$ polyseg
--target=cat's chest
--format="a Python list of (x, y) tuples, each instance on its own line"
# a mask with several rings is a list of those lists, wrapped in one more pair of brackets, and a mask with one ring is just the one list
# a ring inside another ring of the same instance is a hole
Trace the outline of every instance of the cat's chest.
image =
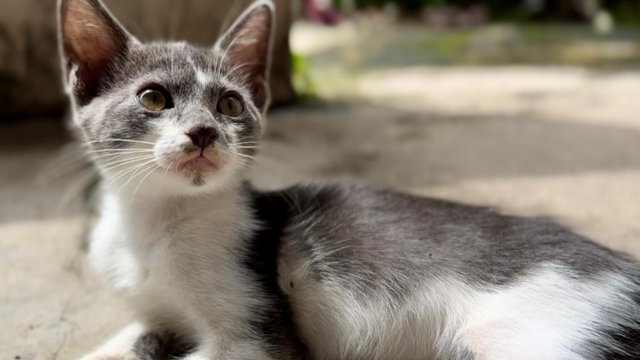
[[(149, 223), (137, 225), (128, 232), (125, 245), (136, 261), (138, 267), (139, 281), (136, 285), (164, 291), (167, 286), (171, 286), (176, 290), (184, 286), (195, 286), (197, 282), (208, 279), (211, 283), (201, 285), (216, 286), (218, 282), (223, 281), (224, 274), (230, 270), (224, 257), (227, 248), (233, 246), (238, 240), (231, 238), (239, 236), (230, 231), (226, 231), (215, 224), (200, 220), (184, 220), (160, 224)], [(210, 276), (212, 274), (221, 274), (218, 278)]]
[[(244, 243), (245, 234), (251, 231), (249, 212), (236, 206), (214, 207), (209, 204), (197, 208), (183, 207), (180, 211), (166, 212), (154, 212), (154, 208), (133, 210), (122, 206), (110, 206), (110, 202), (105, 202), (101, 218), (93, 232), (90, 257), (95, 267), (109, 279), (113, 288), (126, 297), (139, 312), (150, 313), (149, 318), (162, 318), (169, 323), (179, 322), (197, 324), (207, 319), (246, 318), (250, 306), (244, 302), (252, 302), (255, 297), (249, 296), (255, 292), (248, 277), (247, 270), (243, 265)], [(249, 299), (243, 302), (237, 299)]]
[(236, 231), (214, 221), (192, 218), (159, 219), (155, 217), (139, 217), (133, 221), (116, 217), (112, 217), (108, 215), (101, 218), (93, 233), (91, 255), (92, 261), (99, 271), (106, 273), (112, 284), (119, 292), (135, 297), (161, 297), (170, 293), (184, 293), (186, 287), (206, 286), (215, 288), (225, 285), (226, 279), (234, 269), (229, 258), (229, 250), (238, 244)]

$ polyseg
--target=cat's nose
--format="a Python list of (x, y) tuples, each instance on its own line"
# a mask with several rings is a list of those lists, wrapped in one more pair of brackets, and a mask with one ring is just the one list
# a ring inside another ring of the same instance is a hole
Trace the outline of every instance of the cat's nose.
[(193, 144), (203, 149), (213, 143), (217, 138), (218, 134), (214, 128), (201, 126), (200, 127), (196, 127), (192, 129), (188, 132), (186, 134), (191, 140)]

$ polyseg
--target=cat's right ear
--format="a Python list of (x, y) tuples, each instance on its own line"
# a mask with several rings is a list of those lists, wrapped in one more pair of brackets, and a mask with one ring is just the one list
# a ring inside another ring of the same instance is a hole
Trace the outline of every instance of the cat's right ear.
[(137, 42), (117, 21), (108, 11), (99, 0), (59, 0), (59, 33), (65, 81), (68, 88), (73, 94), (77, 102), (82, 105), (89, 102), (98, 95), (101, 88), (108, 81), (110, 68), (117, 59), (126, 55), (131, 45)]
[(255, 104), (263, 113), (268, 106), (269, 100), (269, 92), (268, 79), (271, 57), (275, 20), (274, 16), (275, 10), (273, 2), (269, 0), (255, 0), (238, 18), (234, 23), (218, 40), (214, 46), (215, 50), (224, 54), (224, 58), (230, 62), (247, 81)]

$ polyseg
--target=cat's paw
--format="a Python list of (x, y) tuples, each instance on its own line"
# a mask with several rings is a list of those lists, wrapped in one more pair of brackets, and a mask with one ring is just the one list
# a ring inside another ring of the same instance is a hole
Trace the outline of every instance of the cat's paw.
[(140, 360), (135, 354), (131, 352), (123, 353), (99, 353), (95, 352), (97, 353), (92, 353), (84, 356), (79, 360)]
[(139, 337), (134, 344), (132, 351), (134, 355), (134, 360), (159, 360), (167, 358), (167, 350), (168, 348), (167, 343), (164, 338), (157, 334), (149, 332)]
[(164, 359), (166, 354), (165, 341), (159, 336), (153, 333), (148, 333), (141, 336), (134, 342), (132, 346), (121, 349), (114, 346), (107, 346), (83, 357), (79, 360), (157, 360)]

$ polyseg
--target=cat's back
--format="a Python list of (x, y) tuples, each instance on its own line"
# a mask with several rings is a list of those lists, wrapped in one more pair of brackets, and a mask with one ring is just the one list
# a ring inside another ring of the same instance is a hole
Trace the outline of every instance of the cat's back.
[[(532, 358), (602, 358), (609, 353), (623, 360), (626, 352), (637, 355), (640, 317), (640, 272), (634, 260), (600, 246), (545, 219), (504, 216), (491, 209), (414, 196), (362, 185), (300, 186), (260, 195), (257, 203), (279, 234), (278, 282), (290, 302), (302, 336), (318, 358), (383, 359), (394, 358), (411, 359), (440, 358), (463, 359), (496, 353), (520, 356), (515, 349), (529, 348), (524, 339), (540, 343)], [(558, 328), (556, 336), (538, 334), (540, 328)], [(591, 356), (572, 356), (582, 352)]]
[(271, 194), (271, 204), (280, 203), (281, 213), (287, 212), (284, 224), (289, 246), (310, 259), (323, 259), (344, 269), (370, 266), (374, 263), (381, 267), (428, 267), (432, 273), (437, 273), (441, 267), (451, 270), (457, 266), (457, 270), (473, 279), (501, 284), (529, 270), (531, 266), (545, 262), (566, 266), (580, 274), (587, 275), (606, 270), (635, 269), (636, 263), (628, 257), (599, 245), (545, 218), (522, 217), (503, 215), (491, 208), (467, 205), (438, 199), (422, 197), (359, 184), (332, 184), (328, 185), (299, 185)]

